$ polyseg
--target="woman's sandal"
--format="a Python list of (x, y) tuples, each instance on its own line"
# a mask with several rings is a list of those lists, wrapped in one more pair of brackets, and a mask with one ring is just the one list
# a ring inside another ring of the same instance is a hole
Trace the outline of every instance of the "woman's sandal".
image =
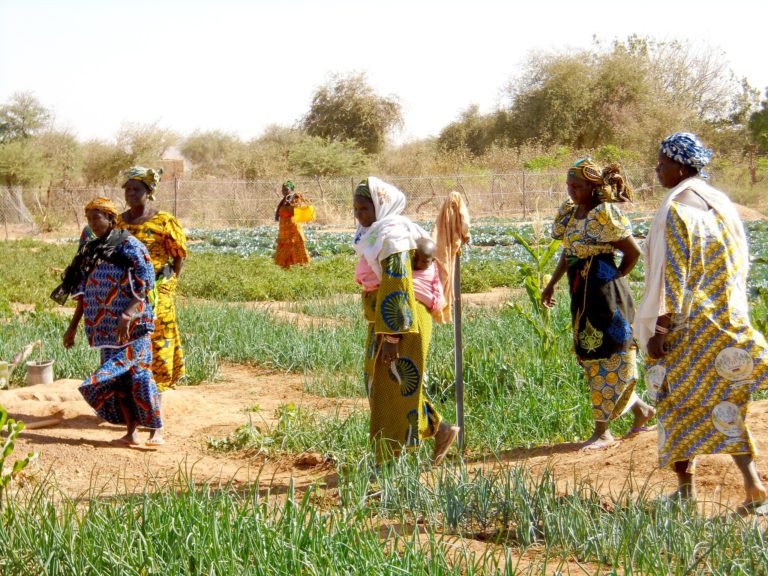
[(623, 438), (629, 438), (641, 433), (653, 431), (657, 429), (657, 425), (645, 425), (637, 427), (632, 427)]

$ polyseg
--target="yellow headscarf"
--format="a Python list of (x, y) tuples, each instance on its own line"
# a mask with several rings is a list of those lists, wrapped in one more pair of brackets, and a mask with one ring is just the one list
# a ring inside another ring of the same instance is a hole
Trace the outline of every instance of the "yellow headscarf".
[(632, 192), (626, 181), (619, 163), (613, 163), (601, 170), (590, 158), (584, 158), (575, 162), (573, 166), (568, 170), (568, 175), (574, 176), (585, 181), (596, 184), (595, 192), (599, 202), (627, 202), (632, 200)]
[(127, 182), (131, 180), (137, 180), (142, 182), (149, 188), (148, 196), (150, 200), (154, 200), (155, 196), (155, 190), (160, 181), (163, 172), (162, 168), (155, 169), (140, 167), (142, 166), (134, 166), (127, 171), (125, 175), (125, 181), (123, 184), (123, 188)]
[(98, 197), (86, 204), (85, 209), (86, 212), (90, 210), (97, 210), (103, 212), (103, 213), (112, 215), (116, 217), (118, 214), (118, 210), (116, 206), (109, 198), (105, 197)]

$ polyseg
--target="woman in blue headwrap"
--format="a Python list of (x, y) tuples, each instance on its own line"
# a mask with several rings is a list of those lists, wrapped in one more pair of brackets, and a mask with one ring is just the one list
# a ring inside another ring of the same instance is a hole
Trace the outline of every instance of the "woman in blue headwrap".
[(681, 498), (694, 498), (694, 458), (702, 454), (731, 454), (743, 476), (746, 496), (739, 512), (747, 512), (764, 502), (768, 496), (754, 462), (755, 448), (746, 424), (748, 402), (753, 391), (768, 385), (768, 346), (764, 338), (750, 323), (746, 288), (749, 259), (747, 241), (743, 226), (734, 206), (726, 195), (708, 184), (703, 169), (710, 161), (712, 153), (692, 133), (675, 133), (662, 142), (656, 170), (659, 182), (669, 190), (650, 227), (645, 248), (645, 292), (635, 319), (637, 341), (647, 353), (646, 386), (657, 407), (660, 465), (672, 467), (677, 474), (679, 486), (674, 496)]

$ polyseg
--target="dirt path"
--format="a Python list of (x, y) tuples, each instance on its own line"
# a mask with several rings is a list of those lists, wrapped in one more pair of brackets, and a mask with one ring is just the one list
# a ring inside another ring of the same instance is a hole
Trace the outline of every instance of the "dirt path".
[[(281, 405), (291, 403), (301, 407), (333, 413), (338, 410), (367, 410), (365, 399), (332, 399), (313, 396), (303, 392), (302, 376), (264, 371), (253, 367), (228, 365), (223, 368), (220, 382), (180, 388), (163, 396), (168, 444), (156, 450), (118, 447), (109, 442), (122, 434), (121, 428), (101, 422), (85, 403), (77, 390), (78, 380), (60, 380), (52, 384), (0, 391), (0, 402), (12, 415), (29, 423), (59, 413), (63, 418), (62, 423), (53, 427), (25, 431), (16, 446), (17, 454), (39, 451), (38, 474), (49, 474), (68, 495), (82, 494), (93, 488), (109, 493), (129, 489), (142, 489), (148, 482), (174, 479), (180, 472), (196, 482), (258, 483), (277, 492), (285, 489), (292, 478), (298, 489), (320, 479), (333, 479), (334, 469), (314, 455), (277, 459), (239, 453), (216, 454), (207, 449), (207, 438), (224, 438), (251, 419), (259, 427), (275, 424), (275, 410)], [(563, 492), (571, 492), (573, 487), (587, 481), (609, 500), (628, 491), (635, 494), (646, 485), (655, 494), (669, 490), (674, 486), (674, 477), (670, 472), (657, 470), (656, 432), (647, 432), (625, 440), (616, 446), (600, 452), (580, 452), (575, 445), (564, 444), (527, 449), (519, 448), (502, 453), (499, 459), (469, 459), (468, 466), (488, 468), (527, 465), (535, 474), (551, 467)], [(700, 501), (712, 510), (711, 502), (722, 502), (734, 506), (743, 499), (740, 475), (728, 456), (710, 456), (699, 461), (697, 484)], [(768, 400), (751, 404), (749, 422), (759, 453), (768, 452)], [(764, 457), (758, 457), (758, 463), (764, 472), (768, 470), (768, 463)]]
[[(338, 406), (355, 408), (364, 401), (320, 398), (303, 393), (301, 376), (266, 372), (243, 366), (224, 366), (220, 383), (180, 388), (164, 395), (167, 444), (157, 449), (118, 447), (109, 442), (122, 434), (121, 428), (103, 422), (93, 414), (77, 390), (79, 380), (59, 380), (52, 384), (0, 391), (0, 402), (12, 415), (29, 423), (56, 414), (63, 415), (63, 422), (53, 427), (24, 431), (16, 446), (17, 455), (38, 450), (41, 460), (35, 465), (40, 474), (48, 474), (67, 494), (78, 495), (94, 487), (107, 493), (128, 489), (141, 489), (150, 481), (162, 483), (182, 473), (196, 482), (224, 482), (247, 483), (256, 481), (279, 488), (286, 488), (291, 477), (299, 488), (334, 471), (314, 456), (279, 461), (236, 454), (221, 455), (212, 453), (206, 446), (207, 437), (224, 438), (251, 419), (259, 427), (275, 424), (275, 409), (282, 404), (293, 403), (300, 406), (333, 412)], [(259, 411), (250, 412), (258, 404)]]

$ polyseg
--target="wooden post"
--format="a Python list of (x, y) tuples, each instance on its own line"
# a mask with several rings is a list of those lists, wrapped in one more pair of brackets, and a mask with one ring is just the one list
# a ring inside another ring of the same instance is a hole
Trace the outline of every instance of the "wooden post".
[(173, 213), (174, 217), (177, 217), (177, 208), (178, 188), (178, 184), (179, 180), (177, 176), (175, 174), (174, 177), (174, 204)]
[(457, 411), (457, 424), (460, 428), (458, 439), (458, 446), (460, 451), (463, 451), (465, 442), (464, 415), (464, 396), (463, 363), (462, 320), (461, 291), (461, 279), (460, 256), (460, 251), (455, 257), (454, 280), (454, 300), (453, 315), (455, 350), (455, 379)]

